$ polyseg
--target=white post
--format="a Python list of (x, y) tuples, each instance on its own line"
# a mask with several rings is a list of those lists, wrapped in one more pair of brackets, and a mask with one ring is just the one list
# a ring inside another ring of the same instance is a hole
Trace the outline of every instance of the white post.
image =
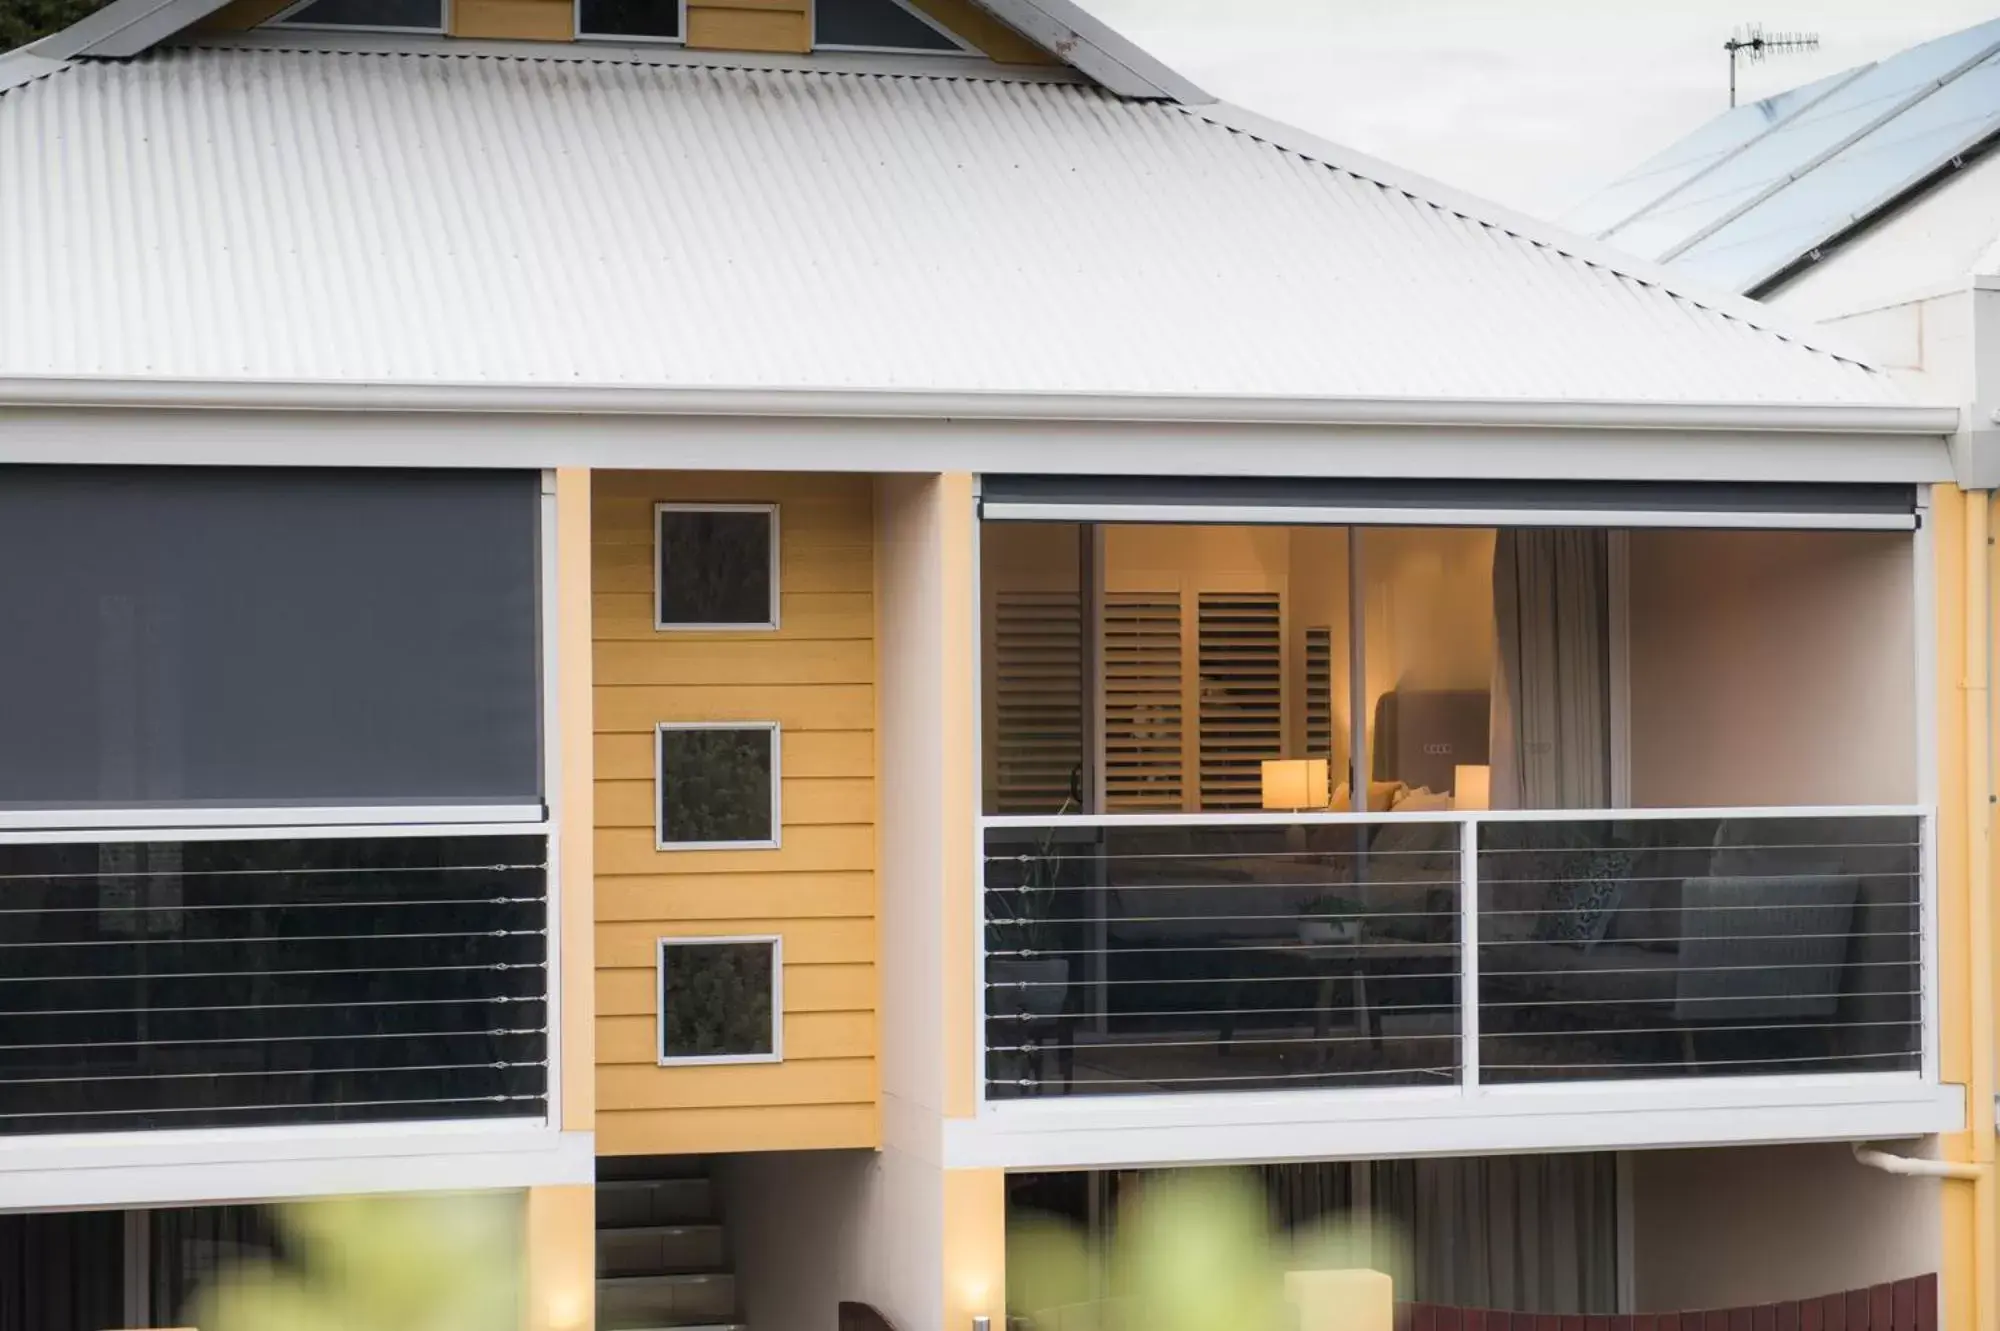
[(1460, 879), (1461, 981), (1460, 1012), (1461, 1036), (1461, 1082), (1463, 1094), (1478, 1094), (1480, 1083), (1479, 925), (1478, 852), (1479, 819), (1467, 817), (1461, 825), (1461, 875)]

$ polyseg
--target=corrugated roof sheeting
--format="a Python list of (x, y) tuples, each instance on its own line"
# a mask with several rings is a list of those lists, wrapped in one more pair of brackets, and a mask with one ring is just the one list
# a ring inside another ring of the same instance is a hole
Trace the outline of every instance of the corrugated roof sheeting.
[(85, 63), (0, 98), (0, 374), (235, 380), (1658, 401), (1839, 403), (1899, 400), (1884, 377), (1665, 291), (1209, 122), (1197, 108), (1124, 101), (1079, 84), (541, 59), (214, 48), (169, 50), (125, 64)]

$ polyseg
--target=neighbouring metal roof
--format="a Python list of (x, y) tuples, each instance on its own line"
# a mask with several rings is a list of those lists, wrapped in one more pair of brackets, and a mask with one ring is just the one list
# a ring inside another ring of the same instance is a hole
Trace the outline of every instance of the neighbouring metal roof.
[(1788, 271), (1990, 143), (2000, 132), (2000, 19), (1954, 33), (1768, 99), (1733, 108), (1615, 181), (1562, 219), (1564, 224), (1733, 292), (1763, 292)]
[(1588, 243), (1472, 215), (1472, 206), (1306, 140), (1310, 156), (1221, 123), (1230, 109), (1123, 100), (1069, 78), (919, 76), (599, 57), (466, 55), (436, 43), (381, 53), (260, 47), (166, 48), (127, 63), (81, 61), (0, 98), (0, 376), (249, 382), (583, 386), (1052, 394), (1180, 394), (1441, 400), (1864, 404), (1900, 402), (1885, 376), (1805, 345), (1776, 314), (1731, 298), (1682, 293), (1651, 270), (1615, 271)]

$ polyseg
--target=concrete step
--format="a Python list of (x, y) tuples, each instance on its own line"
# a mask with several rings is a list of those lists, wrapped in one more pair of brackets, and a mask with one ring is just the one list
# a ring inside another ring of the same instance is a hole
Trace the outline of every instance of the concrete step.
[(596, 1282), (600, 1325), (610, 1318), (628, 1324), (648, 1325), (643, 1319), (652, 1318), (670, 1325), (677, 1320), (683, 1323), (728, 1323), (736, 1319), (737, 1295), (734, 1275), (722, 1272), (604, 1276)]
[(689, 1224), (600, 1228), (596, 1236), (597, 1275), (610, 1276), (720, 1271), (725, 1265), (723, 1228), (717, 1224)]
[(713, 1183), (703, 1177), (661, 1179), (601, 1180), (596, 1185), (596, 1222), (600, 1230), (672, 1225), (712, 1223), (716, 1218)]

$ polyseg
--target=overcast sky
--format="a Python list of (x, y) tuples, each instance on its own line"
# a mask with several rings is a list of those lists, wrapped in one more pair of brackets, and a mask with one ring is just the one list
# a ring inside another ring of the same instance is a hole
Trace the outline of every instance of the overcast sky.
[(1220, 97), (1529, 212), (1551, 217), (1727, 107), (1727, 63), (1721, 45), (1740, 26), (1759, 21), (1767, 31), (1816, 30), (1822, 41), (1816, 53), (1776, 57), (1741, 70), (1744, 101), (1764, 96), (2000, 15), (2000, 0), (1467, 0), (1080, 0), (1093, 11)]

